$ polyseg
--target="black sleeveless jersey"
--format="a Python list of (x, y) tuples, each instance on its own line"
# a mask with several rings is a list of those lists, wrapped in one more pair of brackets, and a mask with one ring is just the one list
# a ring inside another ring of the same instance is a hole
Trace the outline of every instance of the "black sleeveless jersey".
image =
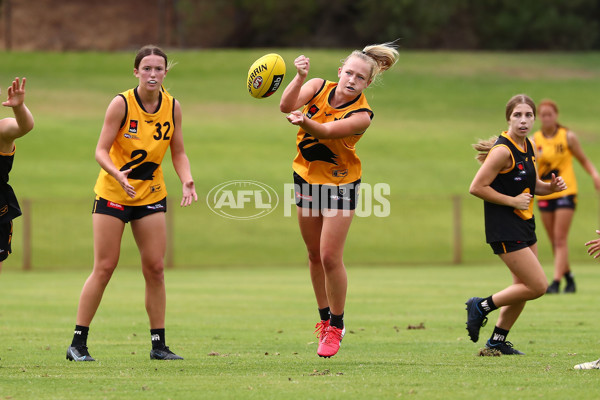
[(9, 174), (12, 168), (14, 157), (15, 149), (10, 153), (0, 153), (0, 223), (5, 223), (21, 215), (22, 213), (15, 194), (12, 188), (8, 183), (9, 179)]
[[(535, 228), (535, 222), (533, 214), (533, 198), (527, 210), (520, 210), (507, 206), (484, 201), (484, 207), (486, 239), (487, 243), (506, 241), (536, 241)], [(525, 192), (534, 195), (537, 179), (537, 175), (534, 151), (530, 141), (526, 138), (525, 149), (520, 149), (504, 132), (499, 137), (491, 151), (498, 146), (505, 146), (510, 152), (513, 163), (511, 168), (500, 172), (490, 186), (498, 192), (513, 197)]]

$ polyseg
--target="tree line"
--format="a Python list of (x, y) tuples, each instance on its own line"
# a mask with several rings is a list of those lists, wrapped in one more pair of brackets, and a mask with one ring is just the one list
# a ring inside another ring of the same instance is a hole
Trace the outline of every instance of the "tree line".
[(173, 32), (174, 45), (184, 47), (233, 47), (237, 48), (258, 47), (353, 47), (399, 39), (400, 48), (417, 49), (510, 50), (591, 50), (600, 48), (600, 6), (598, 0), (338, 0), (173, 0), (174, 14)]

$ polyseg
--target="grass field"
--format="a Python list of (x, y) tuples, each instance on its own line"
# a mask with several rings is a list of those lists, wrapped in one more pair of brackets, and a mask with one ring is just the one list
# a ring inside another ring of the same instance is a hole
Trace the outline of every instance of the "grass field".
[[(462, 53), (402, 51), (398, 65), (366, 92), (376, 116), (357, 149), (363, 163), (363, 182), (390, 184), (391, 215), (387, 218), (355, 218), (346, 250), (347, 262), (380, 264), (449, 263), (452, 259), (452, 195), (463, 195), (464, 262), (475, 263), (488, 260), (491, 254), (483, 242), (482, 202), (468, 195), (468, 186), (478, 167), (470, 144), (505, 129), (504, 104), (514, 93), (525, 92), (537, 100), (551, 96), (561, 107), (561, 121), (578, 133), (584, 149), (593, 161), (600, 161), (600, 138), (598, 134), (597, 95), (600, 90), (600, 53)], [(282, 206), (266, 217), (249, 221), (229, 221), (210, 212), (204, 196), (215, 186), (226, 181), (248, 179), (266, 183), (283, 195), (283, 185), (290, 182), (296, 131), (278, 110), (279, 92), (264, 101), (251, 98), (244, 87), (248, 67), (257, 57), (273, 49), (243, 50), (169, 51), (170, 57), (179, 63), (169, 73), (165, 85), (182, 103), (185, 142), (201, 202), (187, 209), (172, 208), (175, 215), (175, 263), (180, 267), (220, 265), (296, 265), (304, 256), (295, 218), (285, 218)], [(78, 268), (91, 262), (91, 193), (99, 169), (93, 154), (106, 107), (115, 93), (137, 85), (132, 73), (133, 53), (89, 53), (1, 53), (0, 84), (4, 88), (13, 76), (24, 75), (28, 78), (27, 102), (37, 118), (35, 131), (19, 141), (11, 182), (20, 197), (34, 200), (33, 264), (35, 268)], [(573, 260), (586, 261), (580, 245), (593, 234), (598, 222), (598, 201), (589, 176), (576, 164), (580, 187), (580, 200), (570, 237)], [(311, 75), (335, 80), (338, 63), (348, 50), (279, 49), (289, 67), (286, 83), (293, 77), (293, 58), (302, 52), (311, 58)], [(180, 185), (167, 158), (164, 166), (170, 197), (176, 203), (180, 197)], [(138, 263), (133, 239), (126, 237), (121, 265), (134, 266)], [(16, 221), (15, 255), (7, 262), (6, 269), (21, 267), (20, 219)], [(550, 261), (550, 253), (544, 231), (539, 232), (542, 260)]]
[[(65, 360), (65, 350), (71, 339), (78, 294), (86, 272), (8, 272), (1, 275), (2, 307), (0, 313), (0, 399), (312, 399), (375, 399), (398, 398), (421, 399), (590, 399), (597, 394), (598, 371), (574, 371), (573, 364), (600, 358), (597, 310), (597, 289), (600, 285), (600, 265), (577, 264), (579, 291), (576, 295), (546, 296), (530, 303), (508, 337), (526, 356), (478, 357), (478, 351), (489, 336), (498, 313), (492, 314), (477, 345), (466, 338), (464, 302), (470, 295), (486, 296), (508, 284), (509, 275), (504, 266), (495, 263), (455, 268), (428, 266), (395, 268), (385, 267), (350, 267), (346, 320), (348, 332), (339, 354), (330, 359), (319, 359), (312, 331), (317, 315), (306, 269), (300, 268), (232, 268), (168, 271), (167, 276), (168, 300), (167, 343), (186, 359), (181, 362), (149, 361), (150, 340), (143, 303), (143, 287), (140, 272), (129, 269), (117, 270), (90, 330), (89, 348), (97, 363), (73, 363)], [(425, 329), (409, 330), (408, 325), (419, 326), (422, 322)]]
[[(363, 182), (390, 184), (390, 217), (354, 218), (345, 253), (350, 282), (347, 310), (348, 335), (339, 355), (330, 360), (318, 359), (312, 331), (317, 314), (305, 264), (306, 257), (295, 218), (285, 217), (282, 207), (262, 219), (247, 221), (228, 220), (211, 213), (204, 199), (212, 187), (231, 180), (254, 180), (266, 183), (283, 195), (283, 185), (290, 182), (296, 131), (278, 110), (279, 93), (266, 100), (253, 100), (245, 91), (247, 66), (270, 49), (245, 50), (169, 51), (178, 64), (170, 71), (165, 85), (182, 103), (185, 142), (200, 199), (192, 208), (173, 207), (176, 268), (167, 272), (168, 306), (167, 342), (187, 359), (180, 363), (158, 363), (148, 360), (149, 342), (137, 252), (129, 231), (123, 242), (121, 263), (92, 326), (90, 346), (97, 363), (77, 365), (63, 359), (74, 324), (78, 295), (92, 262), (91, 217), (92, 188), (99, 170), (93, 154), (106, 107), (116, 93), (137, 85), (132, 73), (133, 53), (1, 53), (0, 86), (4, 89), (15, 75), (28, 77), (27, 103), (36, 117), (36, 130), (17, 142), (17, 155), (10, 181), (21, 199), (32, 199), (34, 272), (22, 273), (22, 217), (15, 222), (14, 254), (5, 263), (0, 282), (0, 399), (75, 398), (103, 399), (288, 398), (374, 398), (469, 399), (590, 398), (597, 392), (597, 371), (572, 371), (572, 365), (600, 357), (596, 293), (600, 283), (600, 268), (586, 255), (583, 243), (593, 237), (598, 224), (598, 199), (589, 177), (576, 165), (580, 189), (579, 202), (570, 237), (571, 256), (580, 289), (575, 296), (542, 297), (529, 305), (509, 338), (527, 357), (477, 357), (481, 343), (471, 344), (464, 328), (466, 298), (491, 294), (509, 283), (509, 274), (484, 243), (482, 204), (466, 192), (477, 167), (470, 144), (504, 130), (504, 104), (514, 94), (524, 92), (539, 100), (548, 96), (559, 102), (561, 121), (577, 133), (588, 156), (600, 167), (597, 100), (600, 89), (600, 53), (482, 53), (402, 52), (400, 64), (366, 93), (376, 118), (357, 148), (363, 163)], [(293, 59), (302, 52), (311, 58), (311, 75), (333, 79), (346, 50), (278, 49), (288, 64), (286, 83), (291, 79)], [(452, 197), (463, 196), (463, 266), (452, 266)], [(178, 202), (181, 189), (168, 159), (163, 163), (171, 201)], [(546, 236), (541, 227), (538, 231), (540, 257), (549, 275), (553, 264)], [(408, 330), (406, 326), (422, 324), (426, 329)], [(492, 320), (481, 336), (491, 334)]]

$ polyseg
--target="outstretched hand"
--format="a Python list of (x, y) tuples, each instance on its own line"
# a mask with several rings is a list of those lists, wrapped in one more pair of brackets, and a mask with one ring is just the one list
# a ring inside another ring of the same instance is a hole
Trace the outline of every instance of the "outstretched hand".
[(16, 107), (24, 103), (25, 97), (25, 88), (26, 80), (25, 76), (21, 81), (18, 77), (13, 80), (12, 84), (8, 87), (7, 94), (7, 100), (2, 103), (3, 106), (8, 107)]
[[(600, 257), (600, 238), (599, 238), (592, 240), (585, 243), (586, 246), (588, 246), (587, 253), (595, 259), (599, 257)], [(596, 233), (600, 235), (600, 230), (596, 230)]]
[(294, 125), (300, 125), (304, 120), (304, 114), (300, 111), (293, 111), (286, 117), (288, 121)]
[(180, 204), (183, 208), (192, 204), (192, 201), (197, 201), (198, 199), (197, 192), (196, 194), (194, 181), (188, 181), (183, 184), (183, 195), (182, 200)]

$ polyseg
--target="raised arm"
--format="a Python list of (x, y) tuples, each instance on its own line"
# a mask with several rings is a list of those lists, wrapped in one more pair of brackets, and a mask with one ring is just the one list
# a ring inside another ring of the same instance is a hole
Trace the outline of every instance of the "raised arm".
[(292, 80), (287, 86), (282, 95), (280, 102), (280, 111), (286, 113), (296, 110), (306, 103), (312, 98), (323, 83), (323, 79), (314, 78), (304, 84), (310, 68), (310, 59), (302, 55), (295, 59), (294, 64), (297, 70), (295, 77)]
[(32, 130), (34, 126), (34, 119), (32, 114), (25, 104), (25, 91), (26, 77), (21, 80), (17, 77), (8, 88), (7, 93), (7, 100), (2, 103), (3, 106), (12, 108), (14, 114), (14, 118), (5, 118), (0, 121), (0, 139), (6, 144), (11, 144), (16, 139), (23, 136)]

